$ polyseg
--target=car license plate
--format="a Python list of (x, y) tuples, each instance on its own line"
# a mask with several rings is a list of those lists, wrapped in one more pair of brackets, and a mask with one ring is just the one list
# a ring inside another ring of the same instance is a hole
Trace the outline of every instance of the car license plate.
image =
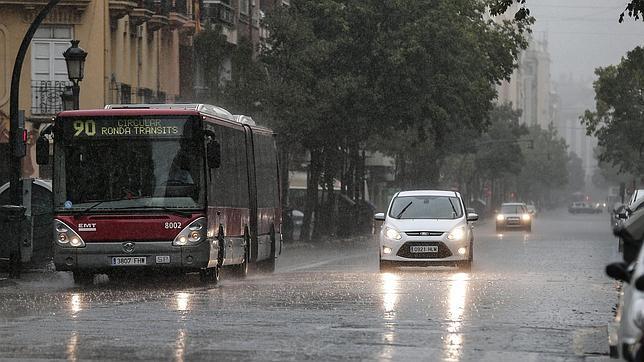
[(156, 256), (156, 263), (159, 264), (166, 264), (170, 263), (170, 257), (169, 255), (167, 256)]
[(111, 265), (114, 266), (120, 266), (141, 265), (146, 265), (147, 261), (147, 257), (112, 257), (111, 261)]
[(434, 252), (438, 252), (438, 246), (412, 246), (411, 245), (410, 250), (412, 253), (423, 253)]

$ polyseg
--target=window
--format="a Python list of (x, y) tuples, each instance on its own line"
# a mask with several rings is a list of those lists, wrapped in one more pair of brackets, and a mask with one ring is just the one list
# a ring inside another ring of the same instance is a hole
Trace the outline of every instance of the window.
[(214, 130), (216, 138), (221, 146), (221, 164), (219, 168), (210, 170), (212, 177), (209, 186), (212, 199), (208, 201), (211, 206), (215, 206), (249, 208), (248, 173), (245, 134), (243, 129), (231, 128), (220, 126), (215, 126)]
[(66, 86), (71, 84), (68, 79), (66, 65), (63, 55), (63, 52), (71, 46), (70, 41), (72, 37), (72, 28), (68, 26), (41, 26), (37, 30), (32, 41), (31, 47), (32, 81), (32, 113), (37, 114), (53, 114), (62, 110), (62, 102), (60, 96)]
[(249, 13), (249, 0), (239, 0), (240, 13), (246, 15), (250, 14)]
[(279, 202), (278, 193), (277, 165), (275, 144), (272, 135), (259, 134), (255, 133), (253, 138), (254, 142), (254, 147), (256, 171), (258, 208), (272, 208), (277, 207)]

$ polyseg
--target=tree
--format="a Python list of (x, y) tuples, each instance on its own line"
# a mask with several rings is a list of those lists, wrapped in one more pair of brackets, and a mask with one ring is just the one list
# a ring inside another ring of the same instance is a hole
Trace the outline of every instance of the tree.
[(536, 125), (529, 127), (529, 133), (523, 138), (527, 141), (532, 141), (533, 147), (523, 146), (523, 153), (525, 157), (525, 165), (522, 170), (517, 179), (517, 189), (524, 200), (531, 200), (543, 205), (550, 205), (556, 202), (553, 191), (562, 189), (568, 182), (568, 172), (567, 168), (568, 160), (567, 146), (564, 139), (558, 136), (555, 128), (551, 125), (545, 130)]
[(585, 172), (583, 166), (583, 161), (575, 152), (570, 152), (569, 154), (567, 167), (568, 171), (568, 189), (569, 193), (571, 193), (583, 190), (585, 185)]
[(528, 134), (528, 129), (519, 123), (521, 111), (513, 110), (511, 104), (502, 104), (495, 107), (490, 114), (491, 124), (487, 131), (482, 135), (477, 143), (476, 161), (476, 176), (478, 180), (478, 193), (481, 194), (482, 185), (488, 185), (493, 198), (492, 204), (496, 205), (505, 201), (504, 196), (506, 190), (523, 168), (525, 163), (525, 158), (521, 146), (521, 137)]
[[(488, 4), (490, 8), (490, 11), (493, 16), (499, 15), (505, 13), (512, 4), (516, 2), (519, 6), (519, 8), (515, 14), (515, 20), (521, 22), (530, 19), (530, 11), (526, 6), (526, 0), (488, 0)], [(618, 20), (620, 23), (624, 21), (624, 16), (627, 15), (637, 20), (641, 19), (644, 20), (644, 0), (631, 0), (626, 2), (625, 8), (620, 14)]]
[(617, 167), (620, 172), (629, 172), (636, 175), (641, 175), (644, 171), (644, 124), (642, 120), (644, 116), (644, 48), (637, 47), (627, 53), (619, 64), (597, 69), (594, 73), (599, 77), (594, 83), (596, 103), (596, 112), (586, 110), (582, 118), (582, 122), (586, 127), (588, 135), (597, 136), (600, 153), (599, 160)]
[[(316, 225), (324, 225), (324, 232), (331, 233), (336, 223), (330, 218), (335, 197), (333, 187), (334, 179), (342, 180), (342, 193), (357, 203), (364, 195), (364, 151), (373, 138), (379, 137), (383, 152), (396, 155), (405, 172), (403, 182), (414, 187), (437, 186), (445, 159), (452, 154), (469, 152), (463, 138), (474, 138), (487, 128), (489, 112), (496, 96), (496, 84), (510, 76), (519, 53), (527, 44), (523, 36), (525, 24), (508, 21), (495, 22), (486, 18), (486, 8), (481, 2), (472, 0), (447, 0), (433, 1), (403, 0), (394, 2), (345, 0), (299, 0), (268, 15), (265, 23), (271, 35), (261, 52), (261, 60), (267, 65), (269, 80), (266, 102), (269, 118), (282, 137), (284, 146), (299, 145), (310, 154), (308, 195), (305, 216), (305, 229), (315, 213)], [(320, 199), (318, 187), (325, 196)]]

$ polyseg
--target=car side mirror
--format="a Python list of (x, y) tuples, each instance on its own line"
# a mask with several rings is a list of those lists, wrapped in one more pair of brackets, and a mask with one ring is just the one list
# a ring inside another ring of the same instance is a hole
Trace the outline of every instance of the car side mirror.
[(630, 274), (627, 270), (627, 265), (623, 262), (617, 262), (606, 265), (606, 274), (613, 279), (624, 282), (628, 283), (630, 280)]
[(221, 147), (218, 141), (211, 139), (207, 144), (207, 163), (209, 168), (219, 168), (221, 164)]
[(468, 213), (467, 216), (467, 221), (470, 222), (477, 221), (479, 218), (478, 214), (474, 213)]
[(38, 165), (47, 165), (49, 162), (49, 140), (42, 136), (37, 139), (36, 144), (36, 161)]
[(385, 214), (381, 212), (380, 213), (376, 213), (374, 216), (374, 220), (377, 221), (384, 221), (385, 219)]

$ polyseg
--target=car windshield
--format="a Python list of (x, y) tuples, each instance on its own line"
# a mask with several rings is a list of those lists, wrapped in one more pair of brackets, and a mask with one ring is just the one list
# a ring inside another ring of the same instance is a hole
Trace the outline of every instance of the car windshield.
[(460, 199), (457, 197), (443, 196), (405, 196), (397, 197), (393, 202), (389, 214), (390, 217), (398, 219), (454, 219), (462, 217), (463, 214)]
[(526, 212), (525, 206), (521, 205), (502, 205), (501, 209), (501, 213), (504, 214), (521, 214)]

